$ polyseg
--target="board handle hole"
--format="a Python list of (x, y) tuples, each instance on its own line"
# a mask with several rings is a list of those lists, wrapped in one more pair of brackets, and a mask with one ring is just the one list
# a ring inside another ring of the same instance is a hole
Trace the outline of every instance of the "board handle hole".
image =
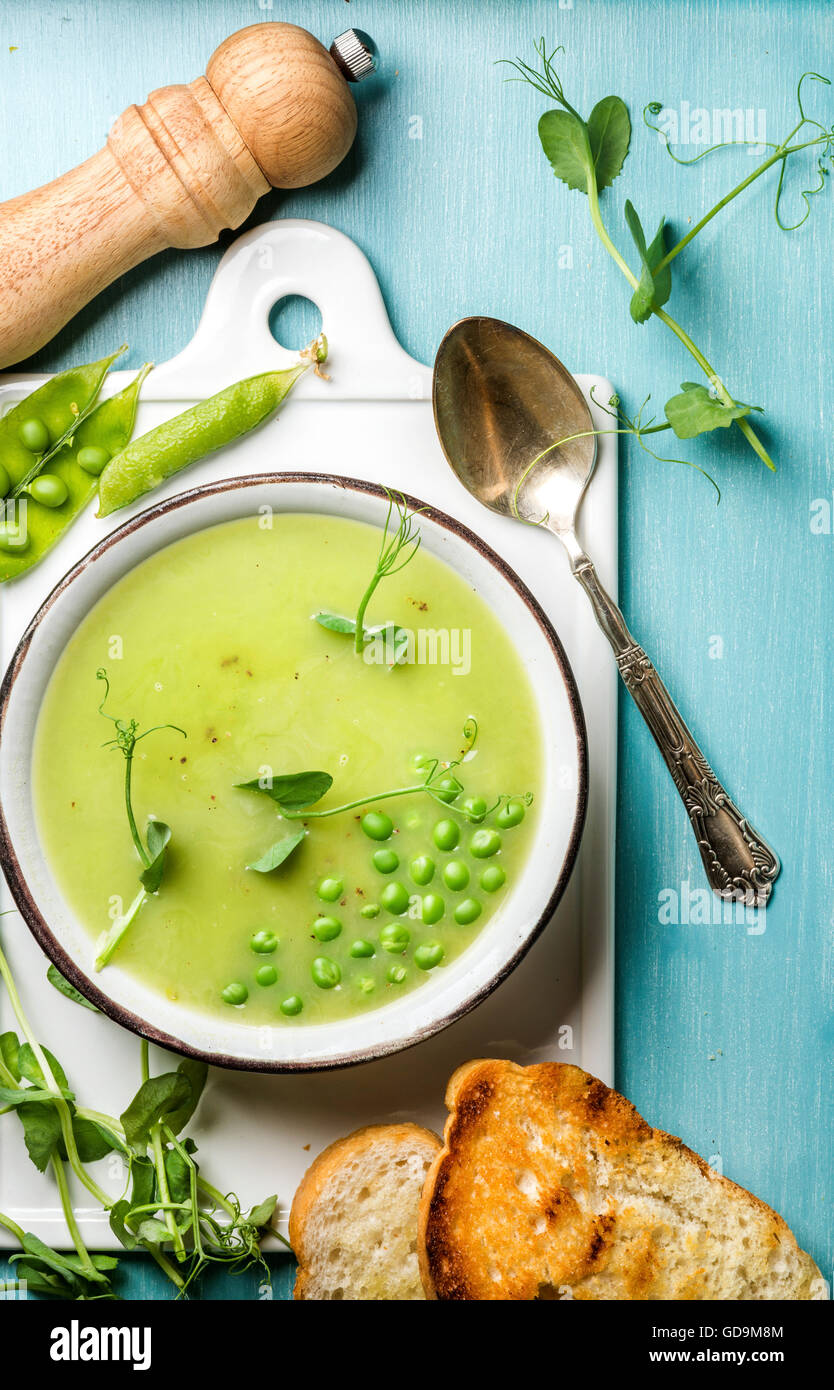
[(310, 299), (300, 295), (288, 295), (281, 298), (273, 305), (269, 314), (268, 323), (271, 334), (280, 346), (290, 351), (298, 351), (310, 344), (322, 332), (322, 316), (319, 307)]

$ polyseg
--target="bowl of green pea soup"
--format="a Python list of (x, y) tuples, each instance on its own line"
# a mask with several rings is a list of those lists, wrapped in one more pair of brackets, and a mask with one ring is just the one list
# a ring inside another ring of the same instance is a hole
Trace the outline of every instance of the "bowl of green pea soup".
[(587, 792), (585, 732), (576, 686), (558, 636), (531, 594), (495, 552), (457, 521), (409, 497), (331, 475), (282, 474), (229, 479), (180, 494), (130, 519), (79, 562), (49, 596), (20, 641), (0, 694), (0, 855), (12, 892), (29, 928), (68, 984), (121, 1024), (173, 1050), (236, 1068), (287, 1071), (344, 1065), (396, 1052), (443, 1028), (481, 1001), (509, 974), (553, 915), (578, 852)]

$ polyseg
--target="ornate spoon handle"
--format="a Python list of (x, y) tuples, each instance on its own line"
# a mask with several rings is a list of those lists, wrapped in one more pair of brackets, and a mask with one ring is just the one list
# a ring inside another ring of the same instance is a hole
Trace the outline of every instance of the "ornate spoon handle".
[(591, 600), (598, 623), (612, 645), (622, 679), (643, 716), (663, 756), (688, 813), (710, 885), (719, 896), (757, 906), (765, 906), (781, 867), (778, 857), (745, 818), (719, 782), (681, 716), (648, 656), (632, 637), (621, 612), (601, 584), (591, 560), (578, 548), (569, 547), (573, 572)]

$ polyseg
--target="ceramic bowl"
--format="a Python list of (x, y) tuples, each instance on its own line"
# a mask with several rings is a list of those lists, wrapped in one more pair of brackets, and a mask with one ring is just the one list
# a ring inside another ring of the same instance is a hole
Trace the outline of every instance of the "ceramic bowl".
[(555, 631), (528, 589), (498, 555), (466, 527), (440, 511), (410, 497), (409, 506), (421, 508), (422, 545), (470, 583), (509, 633), (534, 688), (543, 732), (544, 764), (534, 842), (521, 874), (471, 946), (442, 971), (436, 972), (418, 989), (369, 1013), (336, 1022), (263, 1028), (201, 1014), (171, 1002), (112, 963), (100, 975), (92, 972), (93, 940), (68, 905), (52, 875), (39, 840), (32, 789), (31, 758), (38, 712), (54, 667), (78, 625), (110, 586), (159, 549), (199, 530), (252, 514), (265, 504), (278, 511), (336, 515), (382, 526), (388, 503), (383, 491), (374, 485), (328, 475), (279, 474), (228, 479), (182, 493), (133, 517), (88, 553), (53, 590), (26, 630), (5, 676), (0, 699), (0, 861), (20, 911), (43, 950), (76, 988), (116, 1022), (163, 1046), (222, 1066), (267, 1071), (319, 1070), (368, 1060), (403, 1049), (439, 1031), (477, 1005), (510, 973), (551, 918), (574, 865), (583, 825), (587, 793), (587, 756), (583, 716), (572, 672)]

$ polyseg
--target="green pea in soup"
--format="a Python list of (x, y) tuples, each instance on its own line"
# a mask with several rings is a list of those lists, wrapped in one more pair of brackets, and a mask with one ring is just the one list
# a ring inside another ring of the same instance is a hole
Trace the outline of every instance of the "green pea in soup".
[[(511, 888), (528, 852), (540, 786), (541, 746), (534, 695), (510, 639), (483, 602), (454, 571), (421, 548), (372, 595), (355, 636), (355, 617), (379, 558), (381, 531), (362, 523), (315, 515), (287, 514), (229, 522), (183, 539), (138, 566), (105, 595), (78, 628), (56, 666), (40, 714), (34, 749), (34, 783), (40, 834), (58, 884), (89, 932), (92, 951), (183, 1006), (260, 1025), (335, 1021), (385, 1004), (425, 984), (470, 946)], [(132, 826), (126, 813), (125, 775), (128, 770)]]

